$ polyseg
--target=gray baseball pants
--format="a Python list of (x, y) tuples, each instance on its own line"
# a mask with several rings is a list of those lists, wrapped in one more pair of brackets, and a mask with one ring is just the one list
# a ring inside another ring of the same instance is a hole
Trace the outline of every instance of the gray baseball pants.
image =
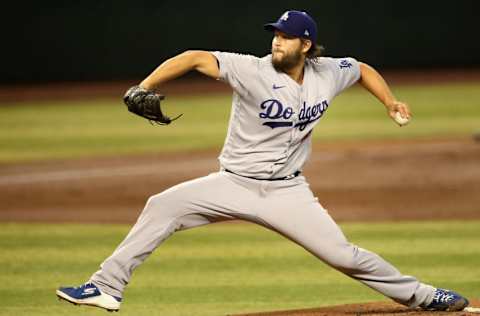
[(138, 266), (164, 241), (176, 231), (182, 230), (220, 221), (238, 219), (255, 223), (277, 232), (298, 244), (330, 266), (400, 303), (412, 307), (427, 304), (433, 299), (434, 287), (419, 282), (416, 278), (404, 275), (378, 255), (349, 243), (340, 229), (310, 190), (309, 185), (302, 175), (290, 180), (266, 181), (251, 179), (222, 171), (200, 178), (179, 184), (159, 194), (150, 197), (142, 213), (129, 233), (113, 254), (102, 263), (100, 270), (93, 274), (90, 281), (107, 294), (120, 297), (131, 277), (134, 269)]

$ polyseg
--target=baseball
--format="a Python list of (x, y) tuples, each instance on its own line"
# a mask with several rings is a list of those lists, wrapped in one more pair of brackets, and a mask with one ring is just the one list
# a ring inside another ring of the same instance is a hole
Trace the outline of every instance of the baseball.
[(410, 121), (409, 118), (405, 118), (401, 116), (400, 112), (396, 111), (394, 116), (394, 120), (401, 126), (407, 125), (409, 122)]

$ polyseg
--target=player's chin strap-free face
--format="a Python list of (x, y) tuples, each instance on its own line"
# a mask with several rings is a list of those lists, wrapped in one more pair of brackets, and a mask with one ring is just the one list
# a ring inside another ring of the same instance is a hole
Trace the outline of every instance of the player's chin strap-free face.
[(177, 119), (183, 115), (182, 113), (176, 117), (172, 119), (162, 113), (161, 106), (161, 101), (165, 99), (165, 96), (156, 93), (152, 91), (149, 91), (137, 85), (127, 90), (123, 98), (123, 100), (127, 107), (129, 111), (144, 118), (148, 119), (151, 124), (166, 125)]

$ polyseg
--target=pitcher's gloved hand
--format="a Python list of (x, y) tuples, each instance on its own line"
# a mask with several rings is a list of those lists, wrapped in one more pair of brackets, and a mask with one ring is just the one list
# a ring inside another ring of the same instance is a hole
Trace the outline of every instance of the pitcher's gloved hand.
[(123, 99), (129, 111), (142, 117), (148, 119), (152, 123), (163, 125), (168, 125), (174, 120), (178, 119), (182, 114), (181, 114), (173, 119), (171, 119), (163, 114), (161, 108), (161, 101), (165, 99), (165, 96), (156, 93), (152, 91), (149, 91), (143, 88), (138, 85), (136, 85), (127, 90), (125, 94)]

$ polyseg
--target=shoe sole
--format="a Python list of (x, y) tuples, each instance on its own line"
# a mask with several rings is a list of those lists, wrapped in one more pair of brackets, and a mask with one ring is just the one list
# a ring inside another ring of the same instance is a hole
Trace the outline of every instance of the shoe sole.
[(56, 292), (57, 297), (60, 299), (77, 306), (80, 305), (84, 305), (94, 307), (98, 307), (106, 310), (109, 312), (118, 312), (120, 308), (110, 308), (96, 304), (93, 303), (83, 302), (71, 297), (64, 293), (58, 290)]
[(455, 302), (454, 304), (442, 307), (443, 308), (435, 308), (425, 309), (423, 310), (430, 311), (436, 311), (455, 312), (462, 311), (469, 305), (469, 301), (467, 299), (463, 298)]
[(448, 306), (448, 308), (444, 311), (451, 312), (460, 311), (465, 310), (463, 309), (469, 305), (469, 301), (466, 299), (460, 299), (452, 305)]

